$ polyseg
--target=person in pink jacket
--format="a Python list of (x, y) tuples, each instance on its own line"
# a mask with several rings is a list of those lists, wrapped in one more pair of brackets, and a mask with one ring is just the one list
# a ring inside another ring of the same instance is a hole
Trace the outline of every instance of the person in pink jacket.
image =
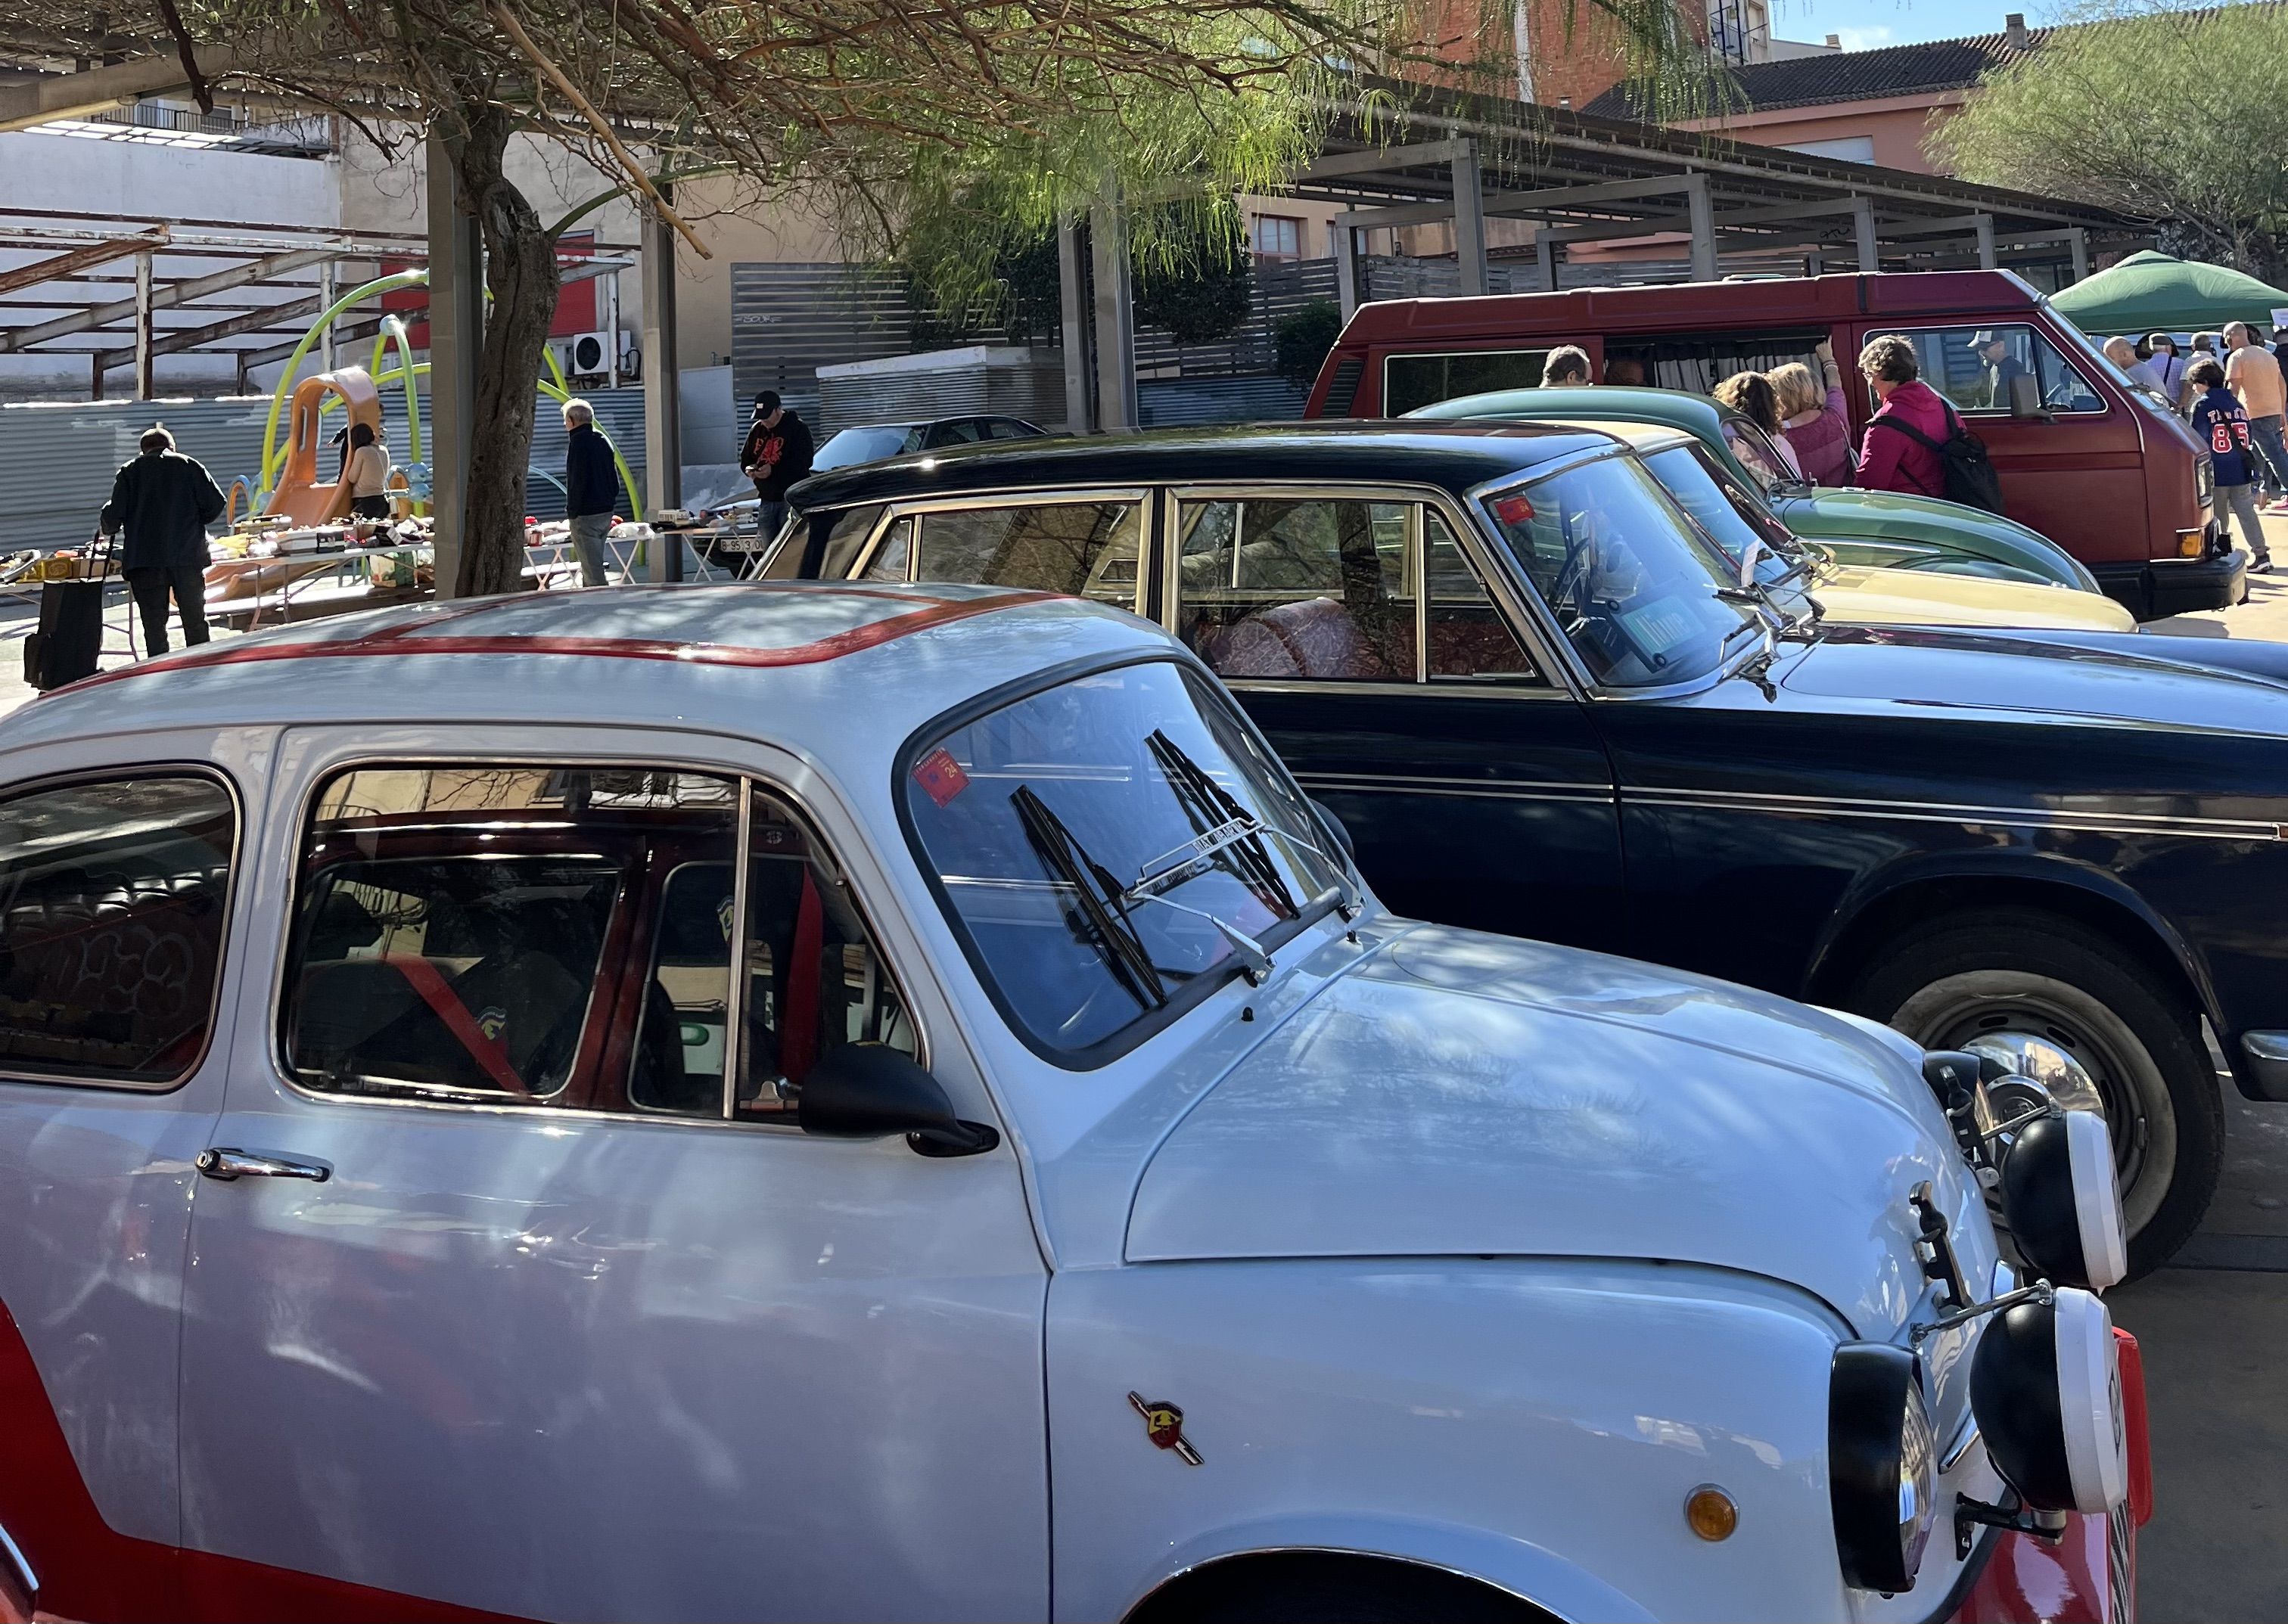
[(1895, 334), (1872, 337), (1859, 355), (1859, 369), (1879, 398), (1879, 405), (1863, 436), (1857, 478), (1861, 487), (1943, 498), (1947, 495), (1944, 466), (1939, 455), (1904, 433), (1884, 425), (1884, 417), (1892, 416), (1914, 427), (1934, 442), (1943, 443), (1952, 435), (1950, 414), (1942, 397), (1919, 380), (1918, 354), (1908, 337)]
[(1824, 388), (1807, 366), (1799, 362), (1784, 363), (1767, 375), (1777, 397), (1784, 434), (1807, 479), (1823, 487), (1845, 487), (1852, 482), (1854, 465), (1841, 376), (1828, 342), (1822, 340), (1815, 351), (1824, 376)]

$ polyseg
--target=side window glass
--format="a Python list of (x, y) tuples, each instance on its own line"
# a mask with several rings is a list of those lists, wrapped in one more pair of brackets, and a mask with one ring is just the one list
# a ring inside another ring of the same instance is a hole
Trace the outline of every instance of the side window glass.
[(2033, 378), (2041, 404), (2051, 412), (2100, 413), (2106, 409), (2104, 400), (2087, 378), (2047, 338), (2026, 323), (2007, 323), (1987, 327), (1960, 327), (1907, 331), (1917, 351), (1921, 380), (1945, 395), (1961, 413), (2009, 413), (2012, 379), (2022, 376)]
[(1392, 355), (1386, 360), (1383, 416), (1398, 416), (1417, 408), (1461, 396), (1493, 391), (1537, 387), (1540, 383), (1548, 350), (1542, 349), (1426, 355)]
[(908, 516), (895, 521), (885, 535), (862, 578), (874, 581), (904, 582), (907, 578), (915, 519)]
[(783, 580), (798, 579), (806, 550), (814, 544), (820, 551), (819, 579), (839, 580), (846, 578), (860, 550), (870, 535), (882, 511), (882, 504), (877, 503), (815, 514), (794, 516), (784, 542), (770, 556), (760, 575), (763, 579)]
[(720, 1059), (711, 1099), (690, 1081), (720, 1049), (728, 942), (718, 928), (711, 983), (705, 925), (692, 915), (716, 908), (735, 856), (737, 790), (729, 779), (667, 772), (518, 766), (365, 767), (338, 774), (322, 786), (303, 842), (285, 985), (282, 1049), (291, 1075), (314, 1091), (369, 1097), (721, 1115)]
[(930, 432), (927, 443), (930, 448), (972, 443), (981, 439), (979, 421), (974, 419), (958, 419), (938, 424)]
[(1414, 594), (1406, 563), (1407, 503), (1313, 498), (1299, 501), (1235, 499), (1184, 503), (1178, 525), (1176, 624), (1186, 643), (1220, 677), (1304, 677), (1328, 682), (1412, 682), (1414, 678)]
[(1142, 507), (1132, 501), (1050, 503), (931, 511), (922, 516), (916, 579), (1023, 588), (1077, 596), (1128, 607), (1135, 603)]
[(163, 1086), (187, 1076), (207, 1048), (222, 947), (236, 820), (230, 795), (211, 778), (175, 774), (77, 784), (26, 793), (0, 803), (0, 1070), (46, 1077)]
[(1424, 535), (1427, 594), (1427, 675), (1432, 683), (1454, 682), (1534, 686), (1542, 685), (1538, 671), (1489, 594), (1443, 516), (1434, 509), (1426, 509)]
[(749, 941), (743, 1020), (745, 1037), (735, 1115), (743, 1121), (791, 1121), (801, 1081), (825, 1050), (849, 1042), (882, 1042), (910, 1054), (916, 1051), (915, 1031), (839, 873), (800, 820), (775, 798), (759, 790), (753, 797), (748, 890)]

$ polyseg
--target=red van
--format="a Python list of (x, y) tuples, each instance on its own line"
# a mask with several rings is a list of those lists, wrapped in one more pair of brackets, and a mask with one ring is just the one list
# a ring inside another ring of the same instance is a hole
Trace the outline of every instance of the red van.
[[(2088, 337), (2054, 313), (2041, 293), (2010, 271), (1974, 271), (1859, 274), (1578, 289), (1548, 294), (1403, 300), (1362, 305), (1347, 325), (1315, 384), (1307, 416), (1392, 416), (1453, 396), (1537, 384), (1548, 350), (1569, 343), (1589, 352), (1595, 378), (1705, 392), (1728, 374), (1800, 360), (1815, 367), (1813, 346), (1826, 339), (1847, 373), (1869, 337), (1900, 332), (1917, 345), (1923, 379), (1949, 396), (1985, 443), (2000, 474), (2008, 515), (2047, 535), (2088, 565), (2106, 590), (2142, 619), (2236, 603), (2244, 596), (2247, 553), (2228, 548), (2209, 521), (2207, 456), (2181, 419), (2125, 381)], [(1873, 407), (1868, 390), (1846, 385), (1855, 443)], [(1999, 340), (2017, 365), (1995, 369), (1978, 351)], [(1998, 389), (1998, 375), (2030, 376), (2036, 388)]]

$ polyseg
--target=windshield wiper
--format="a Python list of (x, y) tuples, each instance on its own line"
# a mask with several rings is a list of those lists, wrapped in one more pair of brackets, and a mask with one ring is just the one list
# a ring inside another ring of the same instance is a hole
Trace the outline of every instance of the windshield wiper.
[(1027, 785), (1021, 785), (1009, 796), (1032, 844), (1054, 873), (1073, 891), (1082, 915), (1093, 931), (1117, 981), (1145, 1009), (1164, 1008), (1169, 1002), (1164, 980), (1124, 913), (1116, 912), (1123, 891), (1110, 874), (1095, 862), (1063, 820)]
[[(1147, 742), (1177, 792), (1196, 797), (1223, 821), (1215, 828), (1204, 830), (1193, 844), (1204, 852), (1234, 843), (1219, 839), (1220, 830), (1243, 826), (1247, 838), (1243, 852), (1256, 879), (1272, 889), (1266, 904), (1275, 901), (1290, 917), (1302, 914), (1260, 839), (1272, 833), (1315, 854), (1336, 876), (1335, 901), (1347, 923), (1362, 911), (1363, 900), (1352, 883), (1349, 865), (1314, 841), (1283, 830), (1274, 830), (1246, 809), (1165, 733), (1156, 729)], [(1323, 892), (1306, 907), (1316, 907)], [(1214, 847), (1203, 847), (1201, 843), (1213, 840)]]

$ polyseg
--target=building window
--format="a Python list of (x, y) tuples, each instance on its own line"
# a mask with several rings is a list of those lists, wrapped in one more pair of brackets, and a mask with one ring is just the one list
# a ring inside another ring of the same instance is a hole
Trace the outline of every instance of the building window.
[(1301, 257), (1303, 221), (1297, 218), (1259, 215), (1251, 221), (1250, 234), (1251, 247), (1258, 260), (1294, 260)]

